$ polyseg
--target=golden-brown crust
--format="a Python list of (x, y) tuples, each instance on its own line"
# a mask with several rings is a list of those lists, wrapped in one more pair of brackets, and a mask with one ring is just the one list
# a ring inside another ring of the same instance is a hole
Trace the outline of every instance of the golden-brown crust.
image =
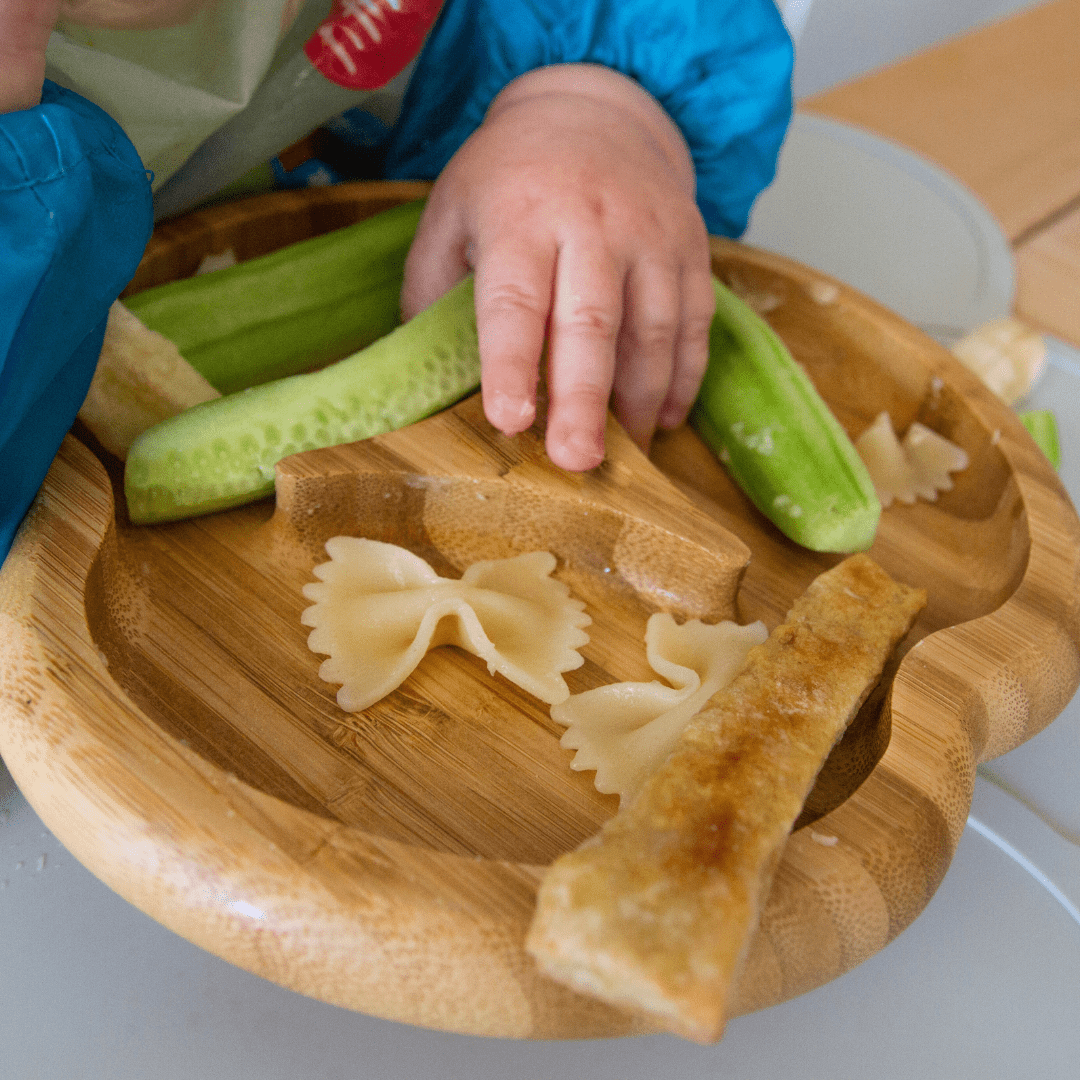
[(752, 649), (744, 670), (692, 720), (664, 765), (651, 777), (633, 803), (610, 820), (599, 835), (554, 862), (542, 884), (526, 947), (547, 974), (608, 1002), (643, 1011), (675, 1031), (698, 1042), (714, 1042), (722, 1033), (729, 994), (787, 837), (826, 756), (881, 675), (887, 659), (925, 604), (925, 592), (896, 583), (866, 555), (855, 555), (816, 579), (765, 643)]

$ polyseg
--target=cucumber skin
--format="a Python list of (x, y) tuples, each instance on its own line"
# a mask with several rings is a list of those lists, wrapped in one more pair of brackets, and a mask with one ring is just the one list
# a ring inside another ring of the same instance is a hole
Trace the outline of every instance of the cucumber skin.
[(700, 392), (691, 414), (691, 424), (723, 463), (753, 504), (790, 539), (814, 551), (848, 553), (870, 548), (882, 511), (867, 470), (846, 433), (772, 328), (714, 277), (717, 307), (710, 333), (710, 358)]
[(320, 371), (264, 384), (194, 407), (145, 431), (131, 446), (125, 467), (125, 492), (130, 521), (140, 524), (177, 520), (241, 505), (274, 492), (274, 466), (282, 458), (301, 451), (353, 442), (405, 426), (455, 402), (480, 385), (480, 369), (471, 275), (429, 308), (362, 351)]
[(1048, 410), (1030, 410), (1019, 413), (1019, 418), (1040, 449), (1056, 470), (1060, 468), (1061, 459), (1058, 428), (1054, 413)]
[(171, 339), (192, 366), (223, 394), (308, 370), (355, 352), (390, 332), (400, 323), (399, 300), (406, 257), (423, 210), (424, 199), (403, 204), (359, 222), (224, 269), (153, 287), (126, 298), (124, 303), (145, 325)]

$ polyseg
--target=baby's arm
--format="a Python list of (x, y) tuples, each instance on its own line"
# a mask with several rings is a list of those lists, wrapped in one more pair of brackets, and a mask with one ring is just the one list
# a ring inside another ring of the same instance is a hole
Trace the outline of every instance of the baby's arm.
[(153, 226), (149, 179), (135, 150), (117, 124), (89, 101), (44, 79), (44, 54), (57, 5), (39, 0), (0, 0), (0, 245), (0, 563), (4, 560), (19, 522), (28, 507), (84, 397), (99, 354), (108, 308), (134, 272)]
[(0, 114), (31, 108), (39, 103), (45, 72), (45, 49), (50, 33), (58, 15), (60, 0), (0, 0)]
[(707, 356), (707, 334), (714, 306), (706, 228), (695, 202), (694, 168), (681, 133), (656, 101), (632, 80), (607, 68), (589, 64), (567, 64), (534, 69), (511, 82), (493, 102), (482, 125), (455, 154), (436, 182), (407, 264), (402, 306), (407, 317), (433, 301), (472, 268), (475, 272), (484, 408), (491, 423), (509, 435), (525, 430), (534, 420), (535, 391), (545, 332), (550, 335), (547, 451), (553, 462), (569, 470), (589, 469), (601, 462), (607, 402), (636, 442), (646, 449), (657, 426), (672, 427), (683, 421), (697, 392)]

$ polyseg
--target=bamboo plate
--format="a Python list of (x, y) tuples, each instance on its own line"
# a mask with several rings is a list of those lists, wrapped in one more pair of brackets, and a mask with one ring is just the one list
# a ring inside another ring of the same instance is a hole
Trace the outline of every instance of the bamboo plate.
[[(593, 791), (590, 773), (572, 773), (546, 709), (456, 649), (430, 654), (401, 689), (359, 717), (341, 713), (306, 644), (301, 592), (328, 536), (350, 531), (405, 544), (447, 575), (476, 560), (545, 546), (594, 619), (584, 667), (567, 677), (575, 691), (613, 679), (650, 678), (641, 637), (648, 613), (663, 608), (683, 617), (777, 620), (816, 574), (836, 561), (792, 546), (755, 512), (688, 428), (660, 437), (649, 462), (611, 422), (608, 461), (588, 476), (565, 475), (547, 464), (537, 430), (510, 441), (491, 431), (475, 397), (417, 426), (348, 447), (299, 455), (279, 465), (276, 500), (176, 525), (135, 529), (124, 517), (117, 462), (68, 436), (0, 574), (0, 754), (43, 821), (86, 867), (147, 914), (211, 952), (301, 993), (383, 1017), (461, 1032), (546, 1039), (643, 1032), (639, 1020), (573, 994), (538, 975), (520, 946), (544, 865), (597, 830), (616, 802)], [(896, 578), (928, 588), (930, 603), (906, 643), (897, 673), (830, 759), (784, 854), (738, 993), (736, 1013), (765, 1007), (830, 980), (876, 952), (920, 914), (945, 872), (967, 817), (976, 763), (1012, 748), (1053, 720), (1080, 684), (1080, 523), (1063, 488), (1016, 418), (933, 341), (863, 296), (784, 259), (717, 240), (714, 268), (741, 292), (769, 300), (769, 318), (854, 436), (886, 407), (901, 430), (916, 417), (965, 447), (972, 463), (940, 501), (888, 509), (872, 553)], [(241, 259), (357, 219), (424, 190), (419, 186), (365, 184), (260, 197), (199, 212), (157, 229), (131, 290), (194, 271), (203, 255), (232, 247)]]

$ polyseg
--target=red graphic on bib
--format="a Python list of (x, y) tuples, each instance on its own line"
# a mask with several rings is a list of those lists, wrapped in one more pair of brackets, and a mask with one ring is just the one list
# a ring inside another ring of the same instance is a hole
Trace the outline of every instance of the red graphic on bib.
[(331, 12), (305, 45), (305, 53), (315, 68), (332, 81), (348, 89), (374, 89), (384, 86), (416, 57), (442, 5), (442, 0), (334, 0)]

